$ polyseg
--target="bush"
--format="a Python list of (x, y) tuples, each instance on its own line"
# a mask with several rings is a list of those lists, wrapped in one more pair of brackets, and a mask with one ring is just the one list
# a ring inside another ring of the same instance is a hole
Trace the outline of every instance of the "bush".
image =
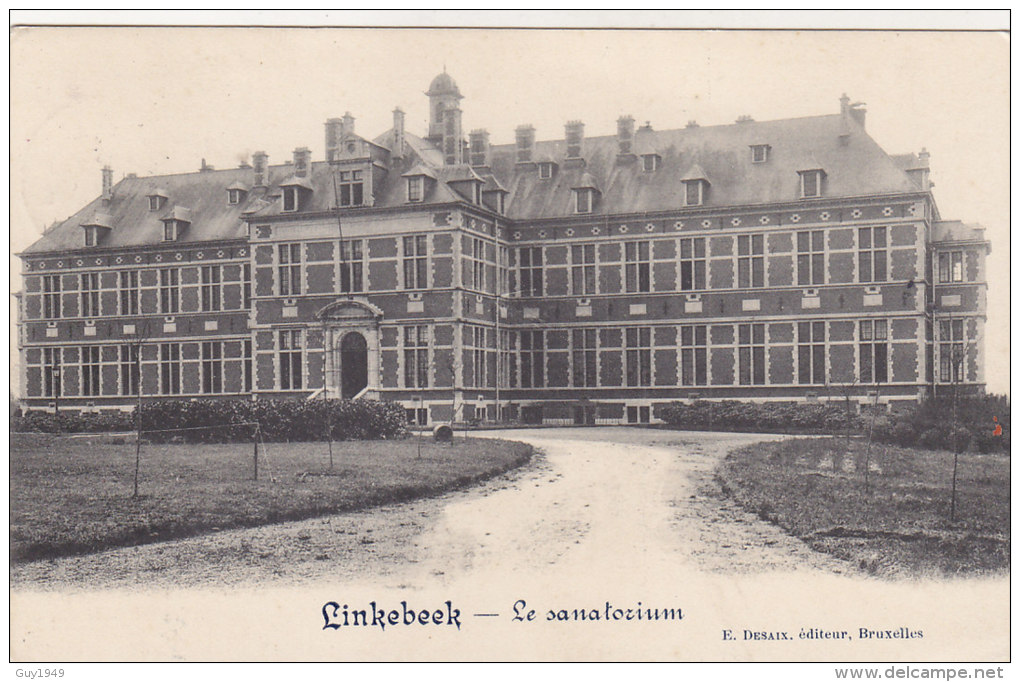
[(860, 430), (862, 419), (856, 414), (847, 414), (846, 406), (841, 403), (799, 403), (789, 402), (747, 403), (736, 401), (696, 401), (690, 404), (675, 402), (662, 406), (658, 413), (666, 423), (679, 428), (735, 431), (841, 433), (849, 427), (852, 431)]

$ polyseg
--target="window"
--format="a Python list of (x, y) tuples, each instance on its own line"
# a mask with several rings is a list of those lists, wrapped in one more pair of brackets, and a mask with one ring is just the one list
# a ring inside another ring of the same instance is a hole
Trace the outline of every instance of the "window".
[(361, 239), (340, 242), (340, 290), (345, 293), (352, 292), (361, 292), (363, 288), (363, 249)]
[(279, 295), (284, 296), (301, 295), (301, 245), (296, 243), (278, 245), (278, 275)]
[(538, 166), (539, 174), (539, 178), (544, 180), (552, 178), (554, 173), (554, 164), (551, 162), (540, 162)]
[(660, 158), (657, 154), (647, 154), (642, 156), (642, 167), (644, 172), (654, 172), (659, 168)]
[(480, 326), (469, 325), (465, 327), (467, 337), (466, 344), (470, 354), (473, 370), (473, 387), (485, 387), (489, 385), (488, 376), (486, 329)]
[(738, 288), (764, 287), (764, 235), (758, 234), (756, 235), (741, 235), (737, 237), (738, 247)]
[(119, 302), (119, 315), (135, 315), (139, 314), (139, 275), (138, 271), (119, 271), (118, 276)]
[(801, 196), (803, 198), (821, 197), (823, 191), (824, 171), (819, 170), (799, 171), (800, 178)]
[(637, 241), (635, 242), (625, 242), (625, 269), (626, 291), (630, 293), (648, 292), (651, 290), (650, 283), (650, 241)]
[(799, 322), (798, 327), (798, 383), (803, 384), (825, 384), (826, 373), (825, 362), (826, 355), (825, 348), (825, 322)]
[(201, 310), (204, 312), (212, 312), (221, 310), (221, 269), (219, 265), (211, 265), (200, 267), (201, 279)]
[(544, 330), (522, 330), (520, 334), (520, 358), (521, 388), (536, 388), (544, 386)]
[(817, 231), (806, 231), (797, 233), (797, 252), (798, 285), (804, 285), (825, 284), (824, 231)]
[(133, 395), (137, 395), (139, 391), (139, 346), (136, 344), (123, 344), (119, 346), (119, 367), (120, 395), (124, 396)]
[(681, 327), (680, 343), (681, 349), (681, 384), (685, 386), (700, 385), (707, 385), (707, 327), (703, 325), (686, 325)]
[(300, 200), (299, 187), (295, 186), (288, 186), (283, 188), (283, 212), (293, 212), (299, 209)]
[(517, 385), (517, 358), (516, 354), (517, 340), (517, 332), (512, 332), (503, 328), (500, 332), (500, 341), (501, 353), (499, 373), (499, 386), (513, 387)]
[(164, 220), (164, 235), (163, 237), (164, 241), (177, 241), (180, 231), (180, 221), (172, 220)]
[(521, 296), (528, 297), (539, 297), (543, 295), (543, 252), (542, 247), (522, 247), (519, 252), (521, 291)]
[(626, 407), (627, 423), (633, 424), (640, 423), (650, 423), (650, 407), (646, 405), (640, 406), (630, 405)]
[(503, 246), (498, 246), (498, 253), (499, 261), (498, 274), (499, 280), (497, 293), (505, 293), (509, 291), (509, 247)]
[(767, 163), (770, 146), (768, 145), (752, 145), (751, 147), (752, 163)]
[(862, 320), (859, 324), (860, 379), (862, 383), (871, 384), (885, 383), (888, 379), (888, 339), (887, 320)]
[(739, 324), (738, 331), (739, 382), (742, 385), (765, 385), (765, 324)]
[(591, 213), (593, 209), (593, 190), (584, 188), (575, 190), (575, 213), (582, 214)]
[(684, 193), (685, 203), (686, 206), (696, 206), (703, 205), (705, 201), (705, 196), (704, 185), (706, 184), (704, 180), (685, 180), (684, 185), (685, 189)]
[(233, 205), (239, 204), (241, 202), (243, 195), (243, 190), (237, 189), (228, 189), (228, 204)]
[(160, 285), (159, 289), (160, 299), (160, 312), (164, 314), (173, 314), (179, 312), (180, 287), (179, 268), (160, 269)]
[(302, 331), (295, 329), (287, 329), (278, 331), (279, 366), (280, 386), (281, 390), (298, 390), (302, 388)]
[(472, 202), (477, 205), (481, 205), (482, 191), (482, 183), (475, 182), (471, 184), (472, 188)]
[(885, 282), (887, 277), (887, 240), (886, 227), (866, 227), (858, 229), (859, 282)]
[(964, 281), (963, 276), (963, 251), (939, 252), (939, 283), (947, 283), (960, 282)]
[(404, 326), (404, 379), (406, 388), (427, 388), (429, 384), (429, 362), (428, 358), (429, 338), (429, 329), (426, 325)]
[(407, 183), (408, 202), (421, 202), (424, 198), (424, 176), (414, 176), (407, 179)]
[(61, 387), (61, 364), (62, 348), (44, 347), (42, 350), (42, 373), (43, 397), (58, 397), (62, 394)]
[(57, 319), (61, 317), (61, 275), (46, 275), (42, 277), (43, 291), (43, 319)]
[(403, 255), (404, 289), (424, 289), (428, 288), (427, 277), (427, 235), (416, 235), (403, 237)]
[(251, 265), (248, 262), (242, 265), (242, 305), (243, 309), (251, 309), (252, 289)]
[(958, 319), (939, 320), (939, 337), (940, 381), (947, 383), (951, 382), (955, 383), (963, 380), (964, 345), (963, 340), (963, 319)]
[(573, 343), (572, 358), (573, 370), (572, 379), (574, 387), (597, 387), (596, 343), (597, 335), (597, 329), (575, 329), (572, 333)]
[(168, 395), (181, 393), (181, 359), (179, 343), (161, 343), (160, 348), (160, 369), (159, 378), (161, 394)]
[(428, 408), (405, 408), (407, 424), (411, 425), (426, 426), (428, 422)]
[(87, 226), (83, 228), (84, 232), (84, 247), (93, 247), (98, 245), (99, 239), (99, 228), (94, 226)]
[(651, 386), (651, 327), (628, 327), (625, 331), (626, 359), (626, 376), (627, 386)]
[(595, 245), (589, 244), (583, 245), (572, 245), (571, 250), (572, 274), (572, 291), (574, 295), (581, 296), (596, 295)]
[(681, 291), (699, 290), (705, 288), (706, 259), (705, 238), (688, 238), (681, 239), (680, 262), (680, 287)]
[(157, 195), (148, 195), (149, 209), (151, 211), (156, 211), (160, 209), (163, 205), (164, 197)]
[(362, 170), (340, 171), (340, 181), (339, 185), (340, 201), (340, 206), (359, 206), (363, 204), (363, 183)]
[(253, 379), (253, 363), (252, 342), (249, 338), (243, 341), (243, 356), (242, 360), (243, 372), (243, 391), (248, 393), (252, 392), (254, 388)]
[(485, 291), (485, 243), (481, 240), (468, 236), (467, 240), (470, 247), (469, 252), (466, 257), (468, 264), (467, 274), (468, 280), (465, 284), (466, 288), (481, 291)]
[(223, 361), (222, 342), (218, 341), (202, 342), (202, 356), (201, 360), (202, 372), (202, 392), (206, 394), (221, 393), (223, 389)]
[(99, 396), (101, 391), (100, 372), (100, 346), (84, 346), (81, 349), (81, 384), (83, 396)]
[(83, 317), (91, 317), (100, 315), (99, 304), (99, 273), (91, 273), (80, 273), (80, 289), (79, 293), (80, 305), (80, 315)]

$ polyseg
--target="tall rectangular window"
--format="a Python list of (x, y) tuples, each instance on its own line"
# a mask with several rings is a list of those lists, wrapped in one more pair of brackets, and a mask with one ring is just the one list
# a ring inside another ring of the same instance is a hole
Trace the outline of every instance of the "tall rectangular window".
[(181, 356), (179, 343), (161, 343), (160, 348), (160, 372), (159, 376), (160, 386), (160, 394), (166, 395), (181, 394)]
[(43, 293), (43, 319), (57, 319), (61, 317), (61, 275), (46, 275), (42, 277)]
[(858, 228), (859, 282), (884, 282), (887, 278), (887, 228), (883, 226)]
[(243, 355), (242, 359), (243, 371), (243, 391), (249, 393), (254, 390), (253, 375), (253, 354), (252, 341), (246, 338), (243, 342)]
[(252, 273), (250, 263), (246, 263), (242, 265), (242, 309), (251, 309), (252, 291)]
[(626, 374), (627, 386), (651, 386), (651, 327), (628, 327), (625, 331), (626, 361)]
[(824, 230), (797, 232), (797, 252), (798, 285), (806, 285), (825, 284)]
[(951, 283), (964, 281), (963, 274), (963, 251), (954, 251), (952, 252), (943, 252), (939, 253), (939, 283)]
[(821, 197), (823, 191), (824, 175), (824, 171), (820, 170), (799, 171), (801, 183), (801, 196), (805, 198)]
[(959, 319), (939, 320), (939, 345), (940, 381), (945, 383), (963, 381), (964, 344), (963, 339), (963, 320)]
[(473, 386), (478, 387), (485, 387), (489, 385), (488, 381), (486, 343), (486, 329), (480, 326), (470, 325), (466, 327), (467, 333), (467, 344), (471, 359), (473, 370)]
[(299, 206), (299, 187), (294, 186), (283, 187), (283, 211), (288, 212), (298, 211)]
[(222, 342), (218, 341), (202, 342), (202, 356), (201, 360), (202, 374), (202, 392), (208, 394), (221, 393), (223, 389), (223, 357)]
[(867, 384), (876, 384), (888, 382), (888, 332), (886, 320), (862, 320), (859, 324), (859, 353), (860, 375), (861, 382)]
[(825, 322), (820, 321), (816, 322), (798, 322), (798, 384), (824, 384), (826, 376)]
[(498, 246), (497, 250), (499, 260), (498, 267), (498, 276), (499, 280), (497, 293), (502, 294), (509, 292), (509, 248), (505, 246)]
[(739, 384), (744, 385), (765, 385), (765, 324), (739, 324), (738, 332)]
[(62, 349), (58, 347), (44, 347), (42, 350), (42, 371), (43, 397), (59, 397), (62, 393), (61, 369)]
[(424, 190), (424, 176), (414, 176), (407, 179), (407, 194), (409, 202), (420, 202), (423, 200)]
[(544, 387), (544, 330), (522, 330), (520, 334), (520, 375), (522, 388)]
[(764, 287), (764, 234), (742, 235), (737, 237), (738, 251), (738, 288), (747, 288)]
[(519, 251), (520, 274), (521, 288), (520, 295), (526, 297), (539, 297), (543, 295), (543, 252), (542, 247), (522, 247)]
[(346, 293), (363, 291), (363, 247), (361, 239), (340, 242), (340, 279), (341, 291)]
[(85, 346), (80, 349), (81, 355), (81, 387), (83, 396), (98, 396), (101, 392), (100, 365), (100, 346)]
[(180, 272), (178, 268), (169, 268), (159, 270), (160, 278), (160, 312), (164, 314), (173, 314), (179, 312), (180, 300)]
[(517, 386), (517, 350), (518, 334), (514, 331), (503, 329), (500, 330), (501, 342), (501, 365), (499, 373), (500, 379), (500, 386), (511, 387)]
[(99, 306), (99, 272), (80, 273), (80, 287), (79, 291), (80, 305), (80, 315), (83, 317), (91, 317), (100, 315)]
[(571, 250), (571, 263), (572, 291), (575, 296), (588, 296), (595, 295), (596, 287), (595, 246), (591, 243), (581, 245), (572, 245)]
[(341, 206), (359, 206), (363, 204), (364, 195), (363, 188), (363, 177), (362, 170), (340, 171), (339, 193)]
[(633, 241), (625, 243), (625, 269), (626, 291), (631, 293), (650, 292), (650, 241)]
[(573, 346), (572, 355), (573, 372), (572, 377), (573, 387), (597, 387), (597, 350), (596, 346), (597, 330), (593, 329), (574, 329), (572, 333)]
[(280, 376), (280, 388), (284, 390), (297, 390), (302, 388), (302, 364), (303, 344), (302, 331), (295, 329), (279, 330), (278, 345)]
[(121, 396), (137, 395), (139, 390), (139, 346), (136, 344), (123, 344), (119, 346), (119, 372), (120, 394)]
[(681, 384), (685, 386), (707, 385), (707, 325), (686, 325), (681, 327)]
[(204, 312), (212, 312), (221, 310), (221, 269), (219, 265), (209, 265), (200, 267), (201, 301), (201, 310)]
[(140, 304), (139, 274), (137, 270), (119, 271), (118, 276), (119, 304), (119, 315), (135, 315), (139, 314)]
[(468, 264), (466, 275), (467, 275), (466, 288), (481, 291), (485, 291), (485, 243), (479, 238), (467, 237), (468, 247), (465, 258)]
[(684, 291), (705, 289), (706, 260), (705, 238), (688, 238), (681, 240), (680, 263), (680, 289)]
[(407, 236), (403, 238), (403, 255), (404, 289), (428, 289), (427, 276), (427, 235), (416, 235), (414, 236)]
[(278, 244), (278, 273), (279, 295), (284, 296), (294, 296), (302, 294), (301, 277), (301, 244)]
[(427, 388), (429, 384), (429, 328), (425, 325), (404, 326), (404, 379), (406, 388)]

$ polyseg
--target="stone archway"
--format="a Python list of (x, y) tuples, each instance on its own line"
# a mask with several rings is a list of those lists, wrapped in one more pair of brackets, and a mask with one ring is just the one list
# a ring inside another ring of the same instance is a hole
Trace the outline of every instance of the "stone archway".
[(339, 344), (340, 366), (340, 377), (341, 399), (352, 399), (368, 386), (368, 345), (364, 336), (355, 330), (343, 335)]
[(366, 389), (370, 392), (380, 387), (379, 338), (378, 326), (383, 311), (364, 300), (354, 299), (340, 299), (329, 304), (318, 312), (317, 317), (322, 322), (325, 339), (326, 354), (324, 372), (326, 381), (325, 390), (326, 397), (351, 399), (365, 393)]

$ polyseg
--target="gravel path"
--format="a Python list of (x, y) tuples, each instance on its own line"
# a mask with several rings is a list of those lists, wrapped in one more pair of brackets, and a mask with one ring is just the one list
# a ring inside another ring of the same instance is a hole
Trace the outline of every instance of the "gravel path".
[(515, 576), (525, 579), (557, 573), (576, 579), (598, 565), (597, 580), (625, 579), (631, 582), (681, 568), (689, 571), (734, 573), (782, 571), (849, 572), (849, 565), (817, 552), (725, 499), (711, 475), (716, 463), (730, 449), (771, 437), (742, 434), (692, 433), (605, 427), (594, 429), (542, 429), (487, 432), (491, 436), (526, 441), (542, 449), (529, 465), (473, 488), (434, 498), (353, 513), (250, 529), (219, 532), (201, 537), (21, 565), (11, 568), (12, 587), (60, 591), (117, 588), (229, 587), (295, 585), (326, 581), (370, 581), (392, 587), (458, 586)]

